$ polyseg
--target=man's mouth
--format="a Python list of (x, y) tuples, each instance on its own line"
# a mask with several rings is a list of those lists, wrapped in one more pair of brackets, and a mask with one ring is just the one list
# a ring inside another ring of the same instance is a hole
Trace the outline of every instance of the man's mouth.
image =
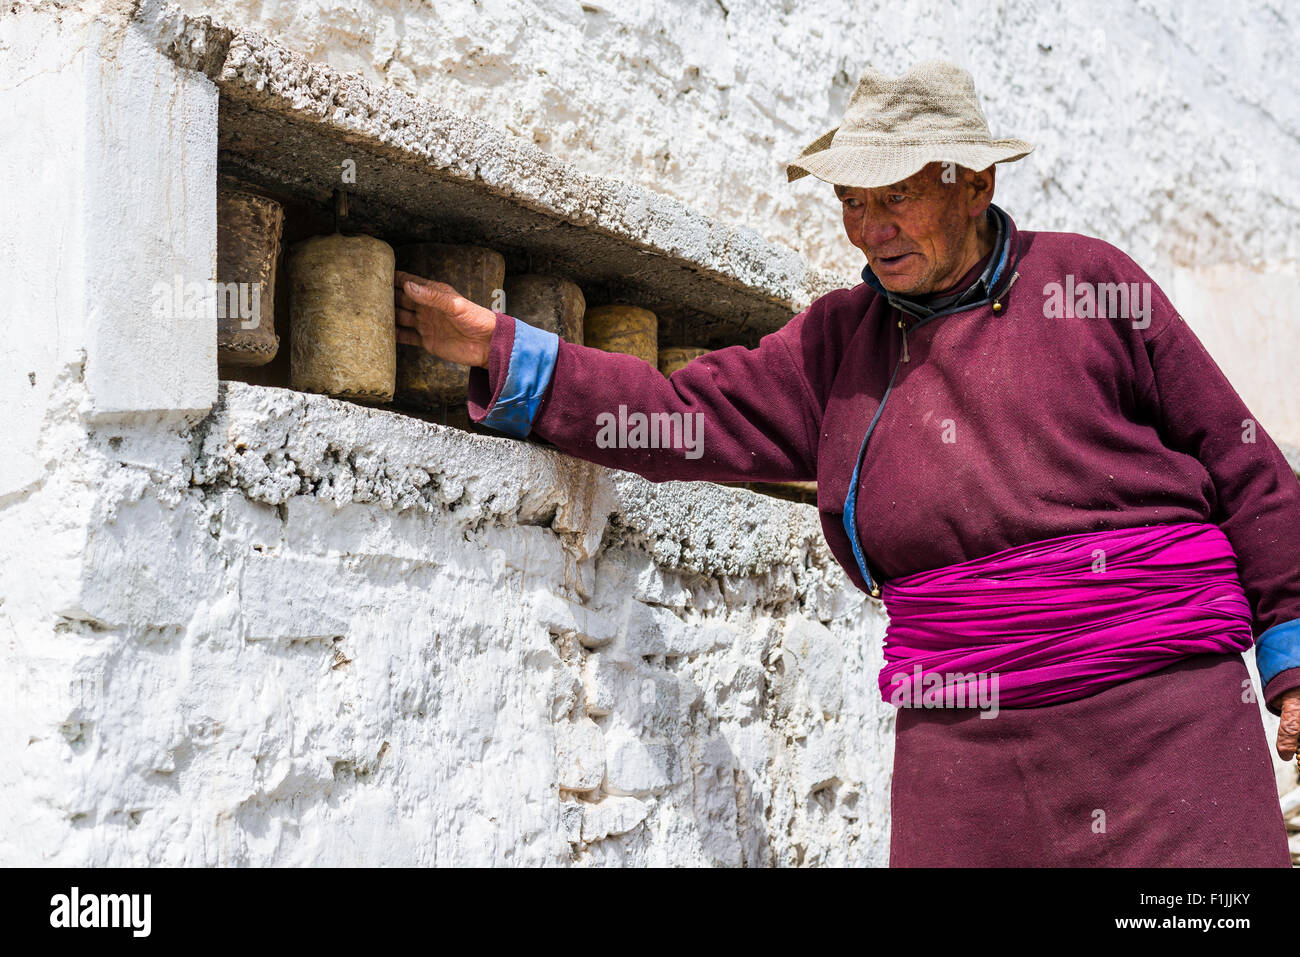
[(905, 260), (914, 253), (907, 252), (892, 256), (877, 256), (875, 261), (878, 267), (892, 268)]

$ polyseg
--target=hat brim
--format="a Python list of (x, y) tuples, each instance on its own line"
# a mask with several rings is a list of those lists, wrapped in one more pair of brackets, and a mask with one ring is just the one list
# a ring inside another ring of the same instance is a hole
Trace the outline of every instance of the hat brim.
[(1019, 160), (1033, 151), (1034, 146), (1026, 141), (1015, 139), (994, 140), (989, 143), (951, 143), (935, 142), (915, 145), (867, 147), (860, 145), (830, 145), (836, 131), (832, 130), (815, 141), (794, 161), (787, 165), (788, 183), (809, 175), (830, 183), (849, 187), (874, 188), (895, 184), (913, 175), (932, 162), (951, 162), (970, 169), (983, 170), (994, 164)]

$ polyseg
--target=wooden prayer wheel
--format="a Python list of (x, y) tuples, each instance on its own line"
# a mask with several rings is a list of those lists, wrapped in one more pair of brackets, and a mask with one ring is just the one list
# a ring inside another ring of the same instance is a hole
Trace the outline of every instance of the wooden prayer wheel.
[(658, 350), (658, 369), (667, 377), (693, 360), (713, 350), (693, 347), (670, 347)]
[(606, 305), (589, 308), (584, 317), (584, 344), (610, 352), (617, 352), (637, 356), (653, 365), (657, 364), (658, 349), (657, 320), (655, 313), (639, 307), (627, 305)]
[[(492, 250), (475, 246), (432, 243), (419, 243), (400, 247), (396, 252), (398, 269), (428, 279), (448, 284), (464, 297), (488, 309), (501, 306), (498, 291), (505, 289), (505, 257)], [(468, 389), (469, 367), (438, 358), (421, 347), (402, 344), (398, 346), (398, 360), (396, 397), (399, 402), (426, 409), (465, 402)]]
[(290, 372), (291, 388), (369, 403), (392, 401), (396, 374), (396, 340), (393, 291), (394, 251), (386, 242), (365, 235), (347, 236), (336, 234), (310, 238), (292, 247), (287, 258), (292, 332)]
[(284, 215), (282, 206), (274, 200), (242, 190), (219, 188), (217, 195), (217, 331), (218, 363), (230, 366), (249, 367), (265, 365), (277, 354), (279, 340), (274, 329), (274, 296), (277, 261)]
[(817, 483), (810, 481), (797, 481), (784, 483), (721, 483), (732, 487), (743, 488), (770, 496), (804, 504), (817, 505)]
[(576, 284), (562, 278), (531, 274), (507, 277), (504, 287), (506, 295), (504, 312), (533, 326), (555, 333), (567, 342), (583, 344), (583, 329), (586, 306), (582, 291)]
[(774, 488), (781, 490), (793, 500), (815, 505), (817, 501), (817, 483), (813, 481), (795, 481), (797, 482), (777, 483)]

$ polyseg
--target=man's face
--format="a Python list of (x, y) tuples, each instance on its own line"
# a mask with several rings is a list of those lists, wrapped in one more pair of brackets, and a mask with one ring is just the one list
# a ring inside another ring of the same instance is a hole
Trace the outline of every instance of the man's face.
[(956, 283), (982, 256), (978, 228), (993, 196), (993, 167), (979, 172), (933, 162), (909, 178), (889, 186), (870, 189), (836, 186), (835, 191), (841, 202), (844, 226), (850, 241), (865, 254), (873, 272), (888, 291), (908, 295), (923, 295), (939, 291)]

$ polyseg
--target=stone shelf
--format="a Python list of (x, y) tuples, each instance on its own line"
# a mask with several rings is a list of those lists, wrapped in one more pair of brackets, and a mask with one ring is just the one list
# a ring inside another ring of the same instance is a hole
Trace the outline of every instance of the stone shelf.
[[(652, 483), (635, 474), (574, 459), (554, 449), (502, 437), (472, 434), (398, 414), (319, 395), (226, 381), (211, 414), (190, 435), (191, 456), (184, 464), (188, 487), (216, 491), (234, 489), (251, 502), (280, 507), (297, 495), (327, 500), (337, 509), (354, 503), (439, 515), (469, 529), (496, 524), (543, 525), (566, 536), (565, 545), (581, 561), (597, 554), (612, 519), (623, 537), (637, 536), (660, 563), (704, 576), (753, 576), (783, 569), (796, 580), (845, 581), (822, 537), (817, 511), (739, 488), (704, 481)], [(808, 560), (790, 563), (791, 554), (806, 555)]]

